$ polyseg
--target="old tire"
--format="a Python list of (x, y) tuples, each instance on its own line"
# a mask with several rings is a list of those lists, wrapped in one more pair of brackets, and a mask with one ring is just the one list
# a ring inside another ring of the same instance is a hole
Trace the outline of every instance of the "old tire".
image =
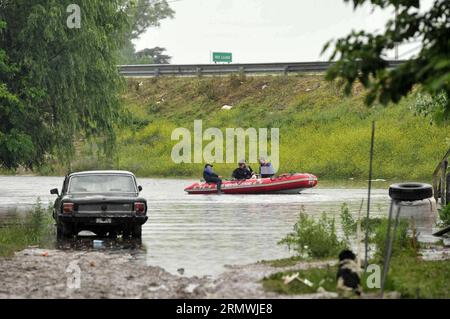
[(132, 238), (141, 238), (142, 236), (142, 225), (134, 225), (132, 229)]
[(410, 182), (412, 183), (402, 183), (394, 184), (389, 187), (389, 195), (392, 199), (402, 201), (413, 201), (426, 199), (432, 197), (433, 193), (432, 186), (428, 184), (422, 183)]

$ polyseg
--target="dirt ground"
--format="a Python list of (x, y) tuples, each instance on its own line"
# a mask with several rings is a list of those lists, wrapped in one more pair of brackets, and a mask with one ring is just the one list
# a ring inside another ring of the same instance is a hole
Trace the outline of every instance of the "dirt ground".
[[(230, 299), (243, 298), (338, 298), (337, 294), (332, 292), (323, 292), (311, 294), (288, 296), (265, 291), (262, 286), (261, 279), (274, 273), (282, 271), (323, 267), (334, 265), (336, 261), (303, 262), (287, 267), (274, 267), (264, 263), (257, 263), (240, 266), (227, 266), (227, 270), (215, 278), (207, 277), (188, 277), (181, 274), (172, 274), (159, 267), (145, 265), (131, 254), (124, 252), (49, 250), (35, 248), (29, 248), (16, 253), (14, 257), (8, 258), (0, 258), (0, 298), (157, 298), (226, 298)], [(441, 249), (436, 252), (433, 248), (425, 259), (449, 259), (448, 249)], [(364, 298), (378, 298), (368, 295)], [(393, 295), (389, 298), (398, 298), (398, 295)]]
[[(127, 253), (110, 253), (98, 251), (76, 252), (30, 248), (16, 253), (13, 258), (0, 258), (0, 298), (287, 298), (276, 294), (264, 291), (260, 282), (265, 275), (293, 268), (324, 266), (330, 262), (310, 263), (305, 263), (286, 268), (277, 268), (260, 263), (243, 266), (228, 267), (227, 271), (215, 278), (205, 277), (187, 277), (180, 274), (172, 274), (159, 267), (146, 266)], [(295, 298), (332, 298), (337, 296), (333, 293), (325, 293), (291, 297)], [(76, 278), (80, 279), (78, 288)]]

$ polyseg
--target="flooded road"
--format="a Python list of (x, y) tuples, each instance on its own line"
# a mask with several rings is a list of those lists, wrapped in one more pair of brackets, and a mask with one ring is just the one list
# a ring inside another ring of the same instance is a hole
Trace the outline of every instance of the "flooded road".
[[(259, 260), (288, 257), (292, 254), (284, 247), (277, 245), (278, 241), (291, 231), (302, 207), (306, 213), (318, 216), (323, 212), (338, 215), (343, 202), (347, 203), (352, 213), (357, 213), (362, 198), (367, 198), (367, 189), (327, 188), (318, 187), (306, 191), (299, 195), (187, 195), (183, 190), (185, 186), (191, 184), (194, 180), (160, 179), (138, 178), (138, 182), (143, 188), (142, 194), (149, 202), (149, 220), (143, 227), (142, 247), (135, 251), (136, 258), (149, 265), (159, 266), (174, 274), (180, 268), (184, 268), (186, 275), (217, 275), (223, 271), (225, 265), (254, 263)], [(51, 188), (61, 189), (63, 177), (0, 176), (0, 223), (5, 223), (12, 217), (23, 215), (40, 198), (44, 206), (56, 197), (48, 193)], [(386, 214), (389, 201), (386, 189), (373, 189), (372, 215)], [(120, 240), (119, 244), (107, 243), (109, 247), (120, 248)], [(87, 245), (91, 245), (92, 239), (86, 238)]]

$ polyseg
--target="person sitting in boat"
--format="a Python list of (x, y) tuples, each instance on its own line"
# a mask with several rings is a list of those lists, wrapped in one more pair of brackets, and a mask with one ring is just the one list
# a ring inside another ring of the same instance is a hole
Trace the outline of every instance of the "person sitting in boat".
[(244, 159), (238, 162), (239, 167), (235, 169), (232, 174), (232, 177), (237, 180), (243, 180), (252, 178), (253, 174), (254, 175), (253, 171), (249, 165), (248, 167)]
[(262, 156), (259, 160), (260, 166), (260, 174), (261, 178), (266, 178), (271, 177), (275, 175), (275, 172), (273, 167), (272, 164), (263, 157)]
[(220, 176), (213, 172), (213, 168), (212, 170), (213, 165), (209, 164), (206, 164), (203, 172), (203, 176), (204, 180), (208, 183), (216, 183), (216, 185), (218, 193), (222, 193), (221, 188), (222, 182), (222, 178), (221, 180)]

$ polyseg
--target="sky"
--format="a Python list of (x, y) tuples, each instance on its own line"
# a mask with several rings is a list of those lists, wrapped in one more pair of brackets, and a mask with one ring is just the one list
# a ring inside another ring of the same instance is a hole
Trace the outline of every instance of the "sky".
[[(173, 64), (192, 64), (211, 63), (211, 52), (232, 52), (234, 63), (287, 62), (326, 61), (328, 56), (320, 54), (323, 46), (327, 41), (347, 35), (352, 30), (361, 30), (381, 32), (387, 20), (394, 16), (394, 9), (374, 10), (370, 5), (354, 10), (352, 5), (341, 0), (180, 0), (176, 1), (168, 0), (175, 13), (174, 19), (161, 20), (161, 26), (147, 30), (135, 43), (137, 50), (158, 46), (166, 48)], [(405, 44), (399, 47), (399, 59), (408, 58), (421, 43)], [(424, 5), (430, 5), (432, 0), (425, 0)], [(389, 52), (388, 56), (394, 58), (394, 52)]]

